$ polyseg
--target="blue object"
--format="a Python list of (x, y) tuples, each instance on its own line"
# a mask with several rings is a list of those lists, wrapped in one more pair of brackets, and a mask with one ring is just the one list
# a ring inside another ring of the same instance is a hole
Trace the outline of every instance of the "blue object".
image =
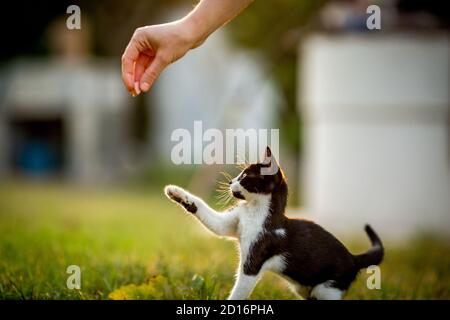
[(27, 174), (35, 176), (42, 176), (51, 173), (57, 169), (57, 158), (53, 148), (52, 148), (51, 144), (45, 141), (37, 140), (30, 140), (25, 142), (23, 146), (19, 152), (18, 159), (18, 163), (21, 170)]

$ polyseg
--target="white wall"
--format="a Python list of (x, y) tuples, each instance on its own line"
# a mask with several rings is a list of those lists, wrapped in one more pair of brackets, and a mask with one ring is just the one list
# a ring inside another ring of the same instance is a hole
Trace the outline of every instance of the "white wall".
[(303, 169), (305, 209), (315, 218), (338, 229), (353, 230), (368, 222), (392, 235), (423, 229), (439, 230), (450, 234), (450, 154), (449, 69), (450, 46), (447, 35), (424, 35), (399, 33), (379, 36), (357, 35), (343, 35), (335, 36), (315, 35), (306, 39), (300, 48), (300, 78), (299, 101), (305, 120), (305, 164)]

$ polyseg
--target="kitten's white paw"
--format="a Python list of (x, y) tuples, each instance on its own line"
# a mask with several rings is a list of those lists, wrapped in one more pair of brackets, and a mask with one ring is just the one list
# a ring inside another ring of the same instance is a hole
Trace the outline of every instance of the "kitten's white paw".
[(164, 191), (167, 197), (172, 200), (178, 202), (185, 201), (187, 200), (186, 191), (180, 187), (173, 185), (169, 185), (165, 187)]
[(182, 205), (187, 211), (192, 213), (196, 213), (197, 209), (197, 207), (194, 202), (194, 201), (190, 199), (189, 194), (189, 193), (182, 188), (177, 186), (171, 185), (169, 185), (165, 187), (164, 191), (167, 197), (173, 201), (178, 203)]

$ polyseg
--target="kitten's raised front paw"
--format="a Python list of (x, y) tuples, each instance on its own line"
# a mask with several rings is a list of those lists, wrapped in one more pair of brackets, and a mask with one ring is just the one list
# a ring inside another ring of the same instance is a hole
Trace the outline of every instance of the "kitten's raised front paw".
[(180, 203), (184, 201), (185, 203), (187, 200), (187, 198), (185, 190), (177, 186), (171, 185), (167, 185), (164, 190), (167, 197), (172, 200), (176, 202)]
[(178, 203), (184, 207), (188, 212), (192, 213), (196, 213), (197, 211), (197, 207), (194, 202), (195, 201), (190, 200), (187, 192), (183, 189), (179, 187), (173, 185), (169, 185), (165, 187), (164, 191), (167, 197), (173, 201)]

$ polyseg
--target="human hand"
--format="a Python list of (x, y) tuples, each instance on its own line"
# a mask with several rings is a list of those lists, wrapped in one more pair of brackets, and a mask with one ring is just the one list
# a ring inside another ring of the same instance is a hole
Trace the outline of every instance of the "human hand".
[(134, 96), (148, 91), (165, 67), (174, 62), (185, 55), (187, 51), (198, 46), (205, 41), (208, 36), (218, 28), (233, 18), (247, 6), (253, 0), (232, 0), (228, 1), (218, 0), (200, 0), (199, 4), (186, 16), (182, 19), (169, 23), (138, 28), (134, 33), (122, 57), (122, 77), (125, 85), (129, 92)]
[(203, 41), (194, 35), (195, 28), (186, 20), (179, 20), (174, 22), (163, 24), (143, 27), (136, 29), (122, 57), (122, 79), (128, 91), (134, 96), (149, 90), (165, 67), (174, 62), (185, 55), (187, 51), (199, 45)]

